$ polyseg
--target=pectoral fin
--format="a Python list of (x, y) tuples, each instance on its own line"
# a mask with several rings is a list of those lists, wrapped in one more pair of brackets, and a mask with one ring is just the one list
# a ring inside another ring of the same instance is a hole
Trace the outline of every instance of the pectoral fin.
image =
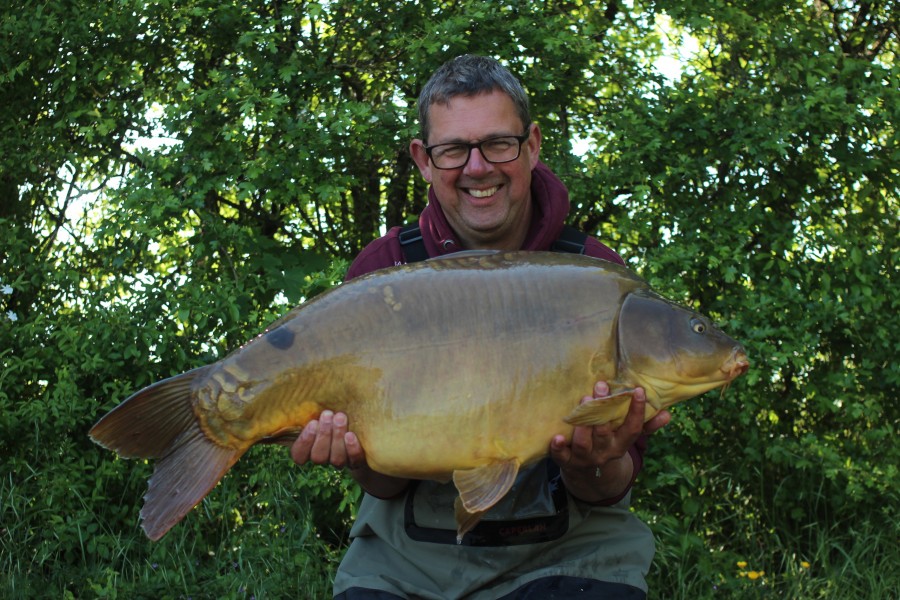
[(592, 426), (610, 423), (616, 426), (621, 425), (628, 411), (634, 390), (628, 389), (603, 397), (599, 398), (583, 403), (576, 407), (564, 420), (568, 424), (579, 426)]
[(458, 470), (453, 472), (453, 480), (459, 492), (455, 508), (458, 531), (457, 540), (461, 541), (463, 536), (475, 526), (483, 514), (505, 496), (515, 481), (520, 465), (518, 459), (513, 458), (506, 460), (499, 460), (483, 467), (466, 470)]

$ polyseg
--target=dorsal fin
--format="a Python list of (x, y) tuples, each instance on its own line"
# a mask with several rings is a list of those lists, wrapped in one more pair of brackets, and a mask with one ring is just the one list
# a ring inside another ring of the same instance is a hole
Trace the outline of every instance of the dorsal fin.
[(494, 255), (500, 253), (500, 250), (490, 249), (474, 249), (470, 250), (463, 250), (456, 252), (439, 256), (428, 258), (427, 262), (470, 257), (480, 257)]

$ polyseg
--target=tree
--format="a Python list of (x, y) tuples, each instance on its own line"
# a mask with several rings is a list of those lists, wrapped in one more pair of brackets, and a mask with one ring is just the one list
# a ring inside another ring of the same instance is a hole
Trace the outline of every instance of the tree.
[[(690, 473), (693, 482), (672, 499), (688, 527), (713, 547), (752, 535), (802, 541), (813, 524), (834, 524), (843, 512), (877, 514), (878, 522), (896, 520), (897, 454), (891, 440), (900, 421), (896, 403), (900, 370), (892, 356), (897, 352), (898, 308), (896, 289), (900, 179), (895, 165), (900, 157), (896, 126), (900, 112), (900, 72), (895, 61), (898, 38), (890, 3), (864, 2), (813, 5), (693, 3), (670, 9), (675, 34), (695, 37), (699, 46), (680, 79), (653, 92), (626, 94), (597, 139), (603, 150), (590, 158), (598, 187), (608, 190), (616, 232), (651, 282), (720, 319), (749, 346), (753, 368), (738, 390), (715, 401), (696, 403), (675, 417), (684, 427), (655, 441), (650, 460), (661, 460), (659, 475), (645, 486), (648, 506), (658, 507), (660, 484), (671, 472)], [(735, 505), (754, 504), (751, 518), (733, 519)]]

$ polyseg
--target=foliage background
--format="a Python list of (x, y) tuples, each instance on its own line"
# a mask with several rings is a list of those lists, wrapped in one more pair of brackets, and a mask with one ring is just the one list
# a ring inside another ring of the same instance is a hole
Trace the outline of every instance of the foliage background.
[[(658, 535), (658, 558), (650, 575), (651, 597), (897, 598), (898, 532), (900, 383), (897, 270), (900, 184), (898, 6), (890, 0), (695, 1), (389, 2), (308, 2), (11, 0), (0, 7), (0, 459), (0, 587), (4, 597), (327, 597), (359, 492), (340, 472), (295, 467), (283, 449), (257, 448), (166, 539), (151, 545), (138, 533), (137, 516), (151, 465), (120, 460), (90, 443), (86, 432), (99, 416), (146, 383), (222, 357), (290, 306), (339, 282), (347, 260), (385, 227), (406, 221), (423, 207), (424, 189), (405, 147), (417, 131), (413, 103), (425, 79), (441, 62), (463, 52), (491, 54), (505, 61), (527, 86), (546, 141), (541, 156), (570, 186), (573, 222), (600, 236), (658, 289), (713, 316), (749, 348), (753, 369), (722, 397), (713, 395), (677, 408), (674, 423), (653, 438), (648, 462), (636, 488), (636, 510)], [(680, 58), (680, 71), (666, 75), (657, 68), (663, 56)]]

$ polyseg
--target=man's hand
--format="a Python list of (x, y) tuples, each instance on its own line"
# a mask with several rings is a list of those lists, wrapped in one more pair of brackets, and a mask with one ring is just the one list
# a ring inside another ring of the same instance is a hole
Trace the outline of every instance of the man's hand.
[(365, 491), (379, 498), (389, 498), (397, 495), (406, 488), (409, 480), (392, 477), (375, 472), (367, 464), (364, 451), (357, 436), (348, 429), (348, 418), (346, 414), (326, 410), (321, 413), (318, 420), (309, 421), (290, 449), (291, 456), (295, 463), (302, 465), (310, 462), (321, 465), (330, 465), (340, 468), (347, 467), (353, 477)]
[(290, 449), (293, 461), (300, 465), (310, 462), (321, 465), (330, 465), (340, 468), (347, 466), (352, 470), (366, 465), (365, 455), (356, 435), (348, 430), (348, 417), (343, 413), (335, 414), (327, 410), (322, 412), (319, 418), (308, 423)]
[[(615, 428), (608, 424), (590, 427), (580, 426), (574, 428), (571, 442), (567, 444), (564, 436), (558, 435), (551, 440), (550, 455), (560, 465), (564, 481), (572, 494), (585, 501), (596, 502), (617, 496), (624, 492), (632, 479), (634, 468), (631, 456), (628, 452), (642, 434), (655, 432), (670, 421), (671, 414), (663, 410), (644, 424), (646, 397), (643, 388), (636, 388), (624, 421), (619, 427)], [(592, 396), (585, 396), (581, 402), (586, 402), (609, 395), (609, 386), (604, 382), (596, 382)]]

